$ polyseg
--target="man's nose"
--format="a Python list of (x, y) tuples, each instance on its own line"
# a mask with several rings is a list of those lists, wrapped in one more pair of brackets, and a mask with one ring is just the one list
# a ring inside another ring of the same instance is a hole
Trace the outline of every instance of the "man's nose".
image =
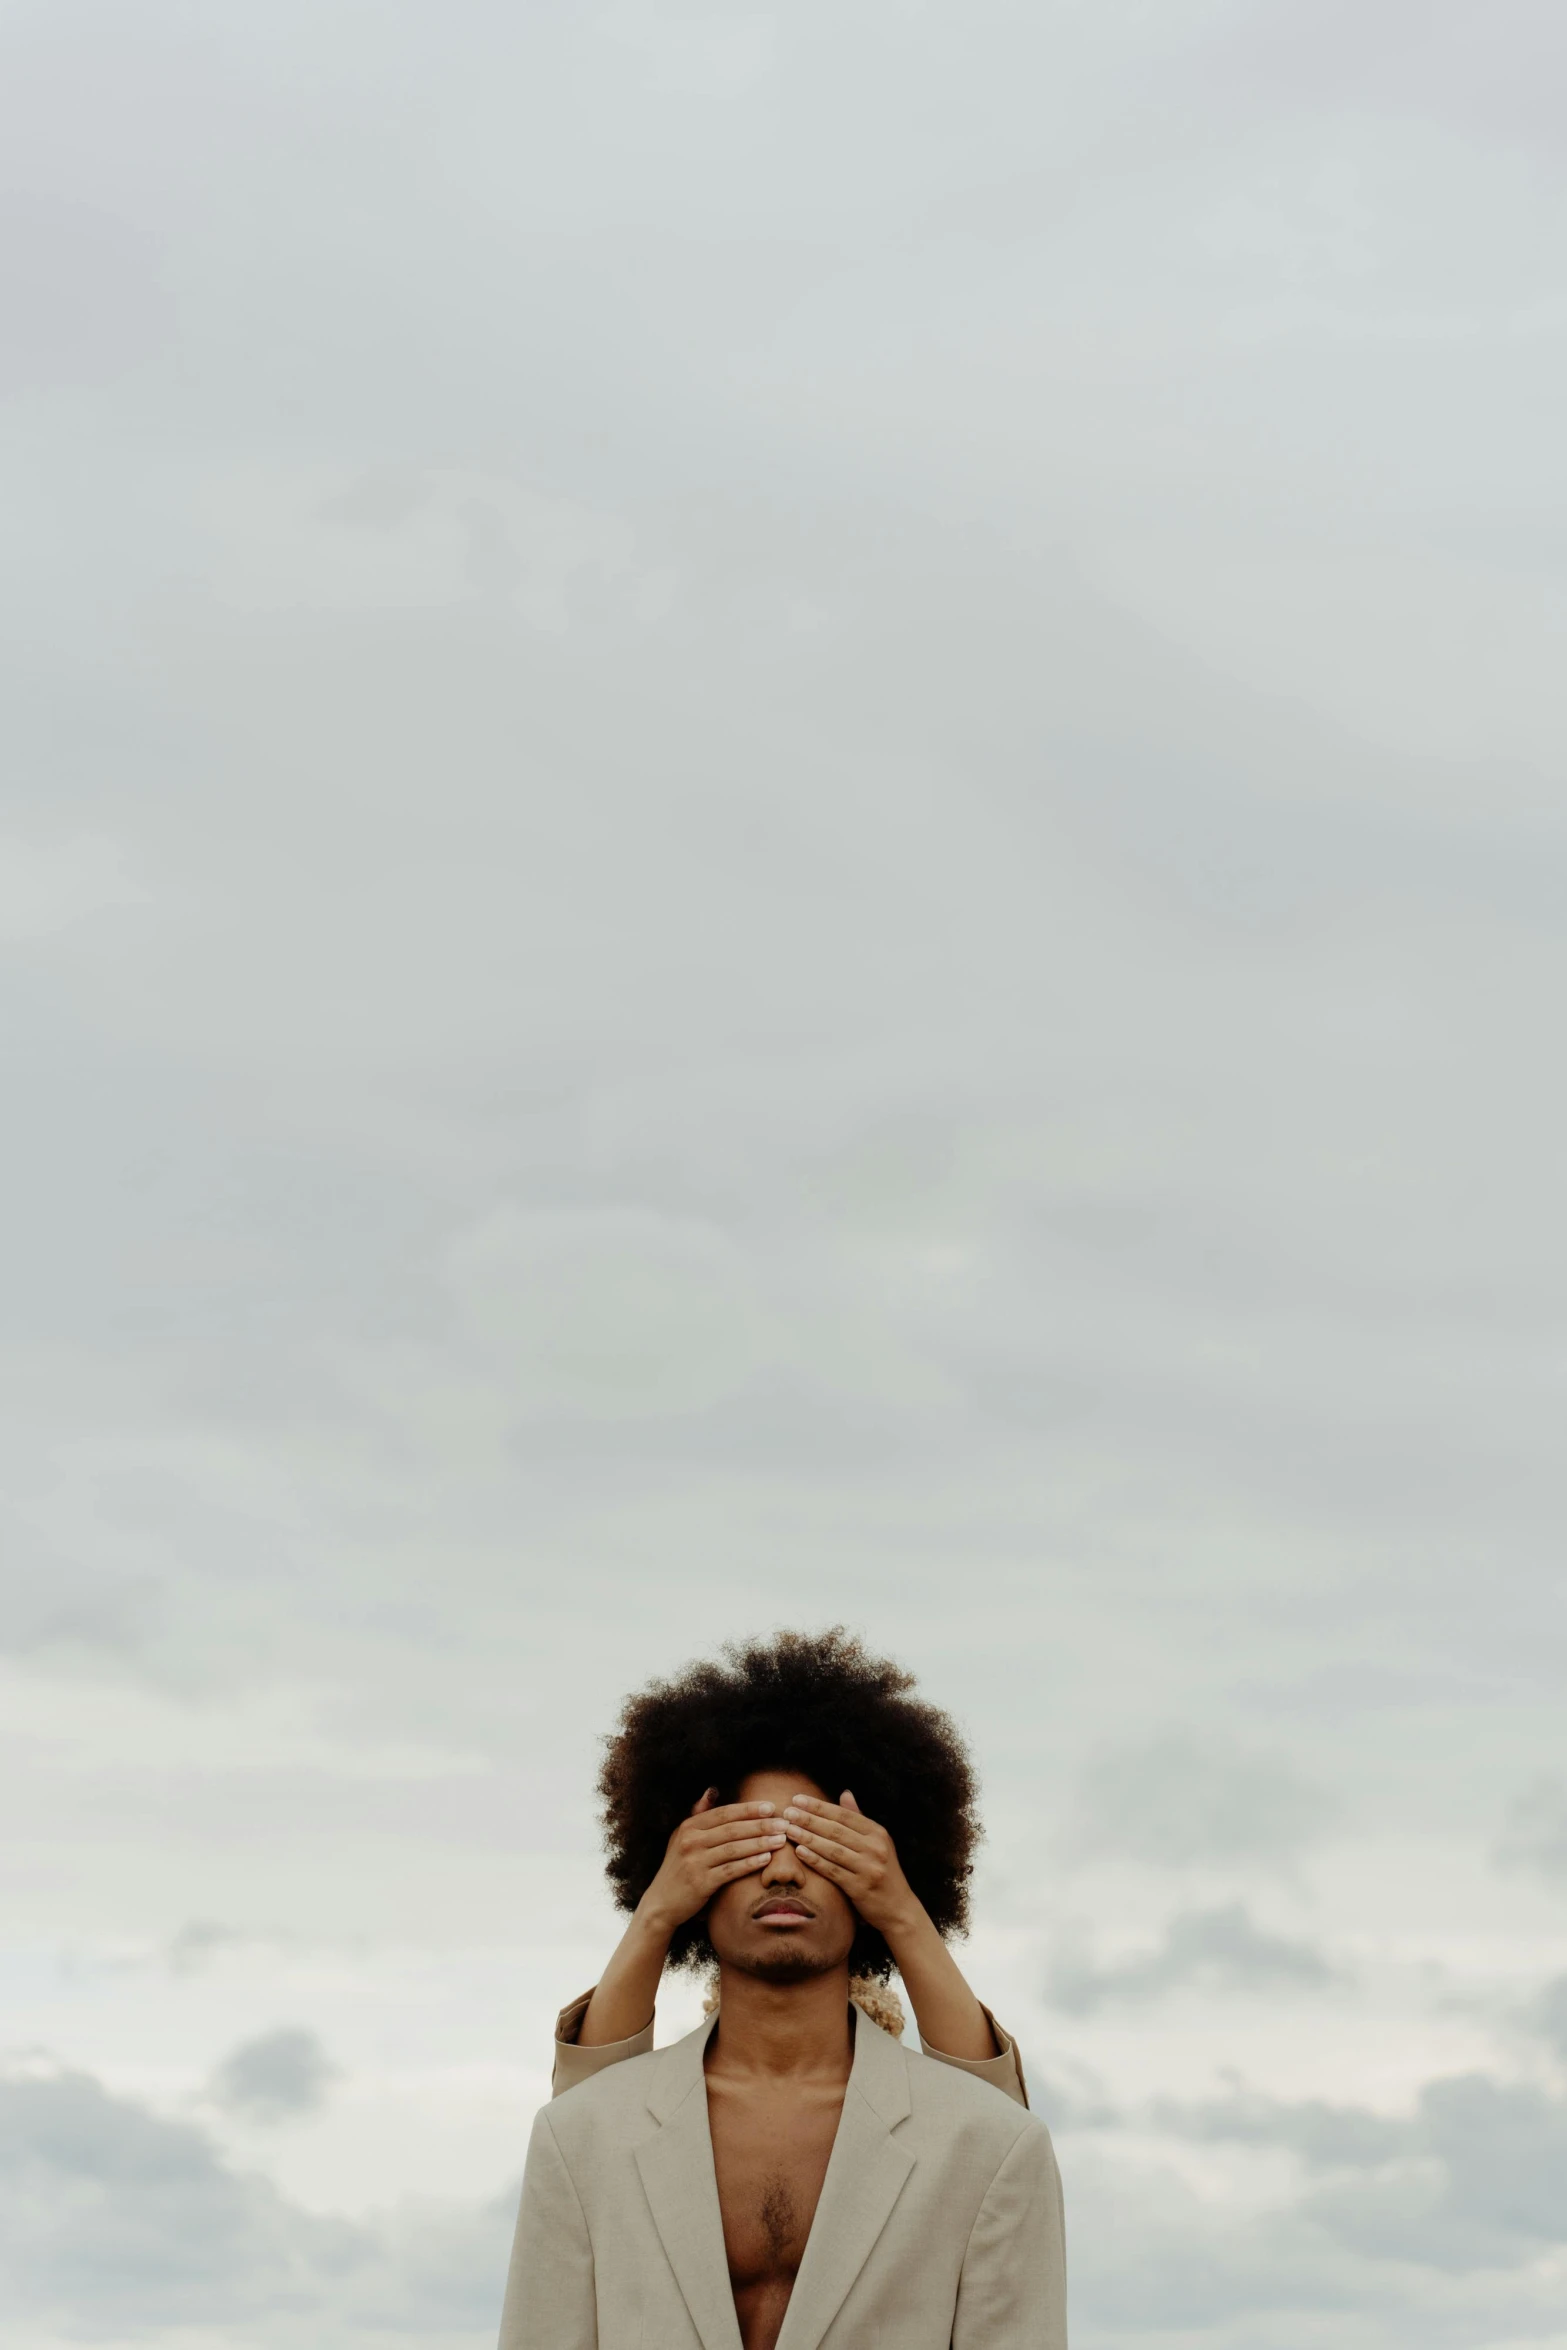
[(801, 1885), (804, 1881), (805, 1873), (804, 1865), (793, 1843), (786, 1841), (772, 1852), (760, 1872), (761, 1880), (767, 1886), (787, 1884)]

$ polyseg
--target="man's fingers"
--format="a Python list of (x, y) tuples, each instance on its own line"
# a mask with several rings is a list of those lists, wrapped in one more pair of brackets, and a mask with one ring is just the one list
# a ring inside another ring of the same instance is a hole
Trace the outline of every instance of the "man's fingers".
[(811, 1869), (833, 1881), (852, 1876), (854, 1872), (842, 1859), (833, 1855), (829, 1850), (803, 1839), (796, 1839)]
[(852, 1841), (873, 1838), (881, 1832), (876, 1824), (857, 1811), (851, 1812), (817, 1798), (793, 1798), (789, 1812), (785, 1813), (785, 1825), (789, 1827), (797, 1817), (801, 1826), (809, 1831), (812, 1827), (842, 1835)]
[(831, 1821), (838, 1825), (859, 1828), (869, 1828), (875, 1825), (855, 1806), (851, 1809), (822, 1798), (811, 1796), (795, 1796), (790, 1799), (787, 1809), (805, 1816)]
[(724, 1865), (739, 1857), (771, 1853), (777, 1850), (784, 1840), (783, 1834), (781, 1830), (762, 1836), (732, 1837), (701, 1856), (708, 1866)]
[(723, 1854), (729, 1847), (752, 1846), (767, 1843), (775, 1847), (782, 1844), (787, 1836), (782, 1822), (744, 1821), (725, 1823), (714, 1831), (688, 1840), (689, 1857), (706, 1861)]
[(731, 1880), (749, 1872), (753, 1872), (764, 1866), (768, 1855), (764, 1852), (730, 1862), (716, 1873), (725, 1880)]
[(703, 1811), (698, 1807), (701, 1828), (704, 1832), (758, 1819), (777, 1816), (773, 1804), (766, 1802), (748, 1802), (716, 1806)]
[(795, 1836), (796, 1845), (814, 1864), (819, 1856), (824, 1856), (838, 1867), (852, 1872), (857, 1862), (863, 1859), (862, 1855), (836, 1840), (814, 1834), (808, 1835), (802, 1833)]

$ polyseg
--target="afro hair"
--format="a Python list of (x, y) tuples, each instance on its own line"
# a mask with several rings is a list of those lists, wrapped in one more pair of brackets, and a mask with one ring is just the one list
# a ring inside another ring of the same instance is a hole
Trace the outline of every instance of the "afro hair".
[[(630, 1697), (609, 1739), (599, 1781), (610, 1881), (620, 1908), (633, 1911), (662, 1864), (669, 1836), (710, 1786), (728, 1803), (748, 1775), (767, 1768), (799, 1771), (835, 1801), (849, 1787), (864, 1813), (888, 1830), (911, 1888), (943, 1936), (963, 1933), (967, 1924), (971, 1856), (981, 1833), (975, 1810), (977, 1783), (964, 1743), (946, 1714), (912, 1695), (913, 1676), (889, 1660), (873, 1656), (841, 1626), (813, 1635), (795, 1632), (724, 1648), (724, 1661), (703, 1661)], [(894, 1962), (881, 1934), (861, 1920), (849, 1960), (852, 1973), (885, 1982)], [(671, 1943), (670, 1964), (694, 1968), (713, 1962), (703, 1915), (680, 1926)]]

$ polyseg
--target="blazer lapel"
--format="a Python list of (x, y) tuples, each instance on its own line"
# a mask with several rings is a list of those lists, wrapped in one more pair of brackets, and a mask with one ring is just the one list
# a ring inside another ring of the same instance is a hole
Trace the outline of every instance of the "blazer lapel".
[(777, 2343), (777, 2350), (816, 2350), (877, 2242), (913, 2166), (915, 2157), (890, 2134), (911, 2109), (905, 2060), (898, 2044), (860, 2013), (855, 2018), (855, 2055), (834, 2146), (802, 2262)]
[(636, 2160), (655, 2225), (704, 2350), (740, 2350), (740, 2336), (728, 2274), (706, 2102), (703, 2059), (711, 2021), (676, 2044), (658, 2066), (647, 2097), (648, 2108), (663, 2126), (636, 2150)]

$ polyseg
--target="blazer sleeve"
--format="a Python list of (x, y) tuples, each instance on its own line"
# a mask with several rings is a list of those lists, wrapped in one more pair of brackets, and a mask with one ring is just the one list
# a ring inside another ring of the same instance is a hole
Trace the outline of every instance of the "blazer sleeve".
[(921, 2037), (921, 2052), (935, 2060), (988, 2082), (1025, 2109), (1029, 2102), (1021, 2055), (1016, 2045), (988, 2008), (980, 2005), (990, 2025), (1000, 2053), (992, 2059), (970, 2060), (948, 2055)]
[(597, 2321), (593, 2253), (585, 2215), (544, 2108), (536, 2117), (528, 2152), (501, 2319), (498, 2350), (597, 2350)]
[(653, 2019), (639, 2033), (621, 2042), (584, 2048), (579, 2045), (580, 2028), (592, 1994), (591, 1988), (562, 2009), (556, 2025), (551, 2097), (558, 2096), (600, 2071), (629, 2058), (650, 2052), (655, 2044)]
[(1063, 2202), (1060, 2178), (1049, 2134), (1042, 2123), (1032, 2120), (1021, 2131), (993, 2179), (972, 2227), (961, 2273), (952, 2334), (952, 2350), (1066, 2350), (1066, 2273)]

